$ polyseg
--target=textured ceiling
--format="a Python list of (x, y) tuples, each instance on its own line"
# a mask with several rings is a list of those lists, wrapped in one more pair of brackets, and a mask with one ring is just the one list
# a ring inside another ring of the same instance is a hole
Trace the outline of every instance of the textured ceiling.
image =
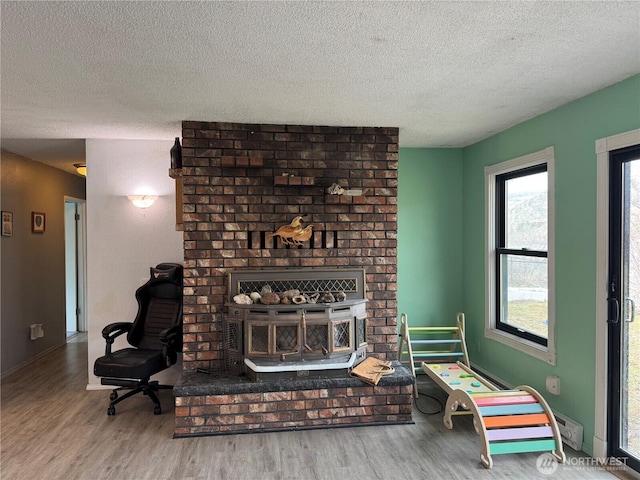
[(287, 2), (170, 2), (26, 2), (1, 1), (1, 126), (2, 148), (39, 160), (46, 160), (49, 144), (56, 156), (64, 156), (65, 146), (78, 147), (85, 138), (136, 139), (169, 139), (180, 135), (181, 120), (399, 127), (401, 147), (458, 147), (468, 145), (509, 127), (640, 72), (640, 1), (589, 1), (388, 2), (376, 1), (324, 2), (303, 1)]

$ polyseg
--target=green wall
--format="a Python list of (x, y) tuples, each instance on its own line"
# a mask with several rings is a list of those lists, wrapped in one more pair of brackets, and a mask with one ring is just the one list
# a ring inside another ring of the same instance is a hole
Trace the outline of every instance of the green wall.
[(455, 325), (455, 315), (463, 309), (462, 282), (462, 197), (461, 193), (462, 171), (462, 149), (401, 149), (399, 157), (398, 225), (398, 314), (407, 313), (410, 326), (442, 325)]
[[(527, 384), (540, 391), (554, 408), (584, 425), (584, 451), (593, 452), (595, 393), (595, 333), (596, 319), (595, 301), (596, 283), (596, 164), (595, 143), (597, 139), (640, 128), (640, 74), (520, 124), (464, 149), (401, 149), (399, 165), (398, 262), (398, 313), (408, 313), (411, 326), (453, 324), (456, 311), (465, 311), (467, 323), (467, 342), (472, 363), (512, 385)], [(553, 366), (484, 337), (485, 282), (484, 277), (484, 167), (543, 149), (550, 146), (555, 146), (556, 184), (555, 196), (556, 294), (556, 316), (557, 364)], [(546, 394), (545, 377), (556, 373), (561, 379), (561, 396)]]
[[(554, 409), (566, 414), (584, 425), (584, 450), (591, 454), (594, 429), (595, 390), (596, 258), (596, 162), (595, 143), (597, 139), (640, 128), (640, 75), (625, 81), (558, 108), (464, 149), (463, 172), (463, 236), (464, 306), (467, 317), (467, 336), (471, 359), (476, 364), (512, 384), (528, 384), (539, 390)], [(556, 298), (556, 329), (557, 365), (553, 366), (484, 337), (484, 166), (497, 163), (549, 147), (555, 146), (556, 182), (555, 196)], [(561, 396), (545, 394), (545, 377), (556, 373), (561, 379)]]

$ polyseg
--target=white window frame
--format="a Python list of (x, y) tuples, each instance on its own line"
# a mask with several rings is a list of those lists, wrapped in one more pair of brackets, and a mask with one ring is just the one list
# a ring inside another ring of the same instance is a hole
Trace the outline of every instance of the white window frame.
[[(485, 337), (499, 342), (526, 354), (546, 362), (551, 365), (556, 365), (555, 330), (555, 154), (554, 147), (549, 147), (536, 152), (493, 165), (485, 167), (485, 286)], [(548, 198), (548, 254), (547, 258), (548, 266), (548, 328), (547, 347), (496, 328), (496, 235), (496, 177), (503, 174), (542, 164), (547, 164)]]

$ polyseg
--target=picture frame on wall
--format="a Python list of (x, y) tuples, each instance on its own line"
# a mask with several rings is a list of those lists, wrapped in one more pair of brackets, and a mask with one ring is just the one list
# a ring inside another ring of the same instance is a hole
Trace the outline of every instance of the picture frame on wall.
[(46, 221), (45, 213), (39, 212), (32, 212), (32, 233), (45, 233), (45, 219)]
[(13, 236), (13, 213), (8, 211), (2, 211), (2, 227), (1, 236)]

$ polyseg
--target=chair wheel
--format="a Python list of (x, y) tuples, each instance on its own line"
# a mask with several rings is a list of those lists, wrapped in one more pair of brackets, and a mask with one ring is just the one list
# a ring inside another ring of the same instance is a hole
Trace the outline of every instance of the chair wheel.
[(107, 414), (110, 416), (111, 416), (115, 415), (116, 411), (115, 407), (112, 405), (110, 405), (107, 410)]
[(112, 401), (116, 400), (118, 397), (118, 393), (114, 391), (110, 394), (109, 400)]
[(159, 406), (154, 406), (154, 415), (158, 415), (161, 414), (161, 407)]

